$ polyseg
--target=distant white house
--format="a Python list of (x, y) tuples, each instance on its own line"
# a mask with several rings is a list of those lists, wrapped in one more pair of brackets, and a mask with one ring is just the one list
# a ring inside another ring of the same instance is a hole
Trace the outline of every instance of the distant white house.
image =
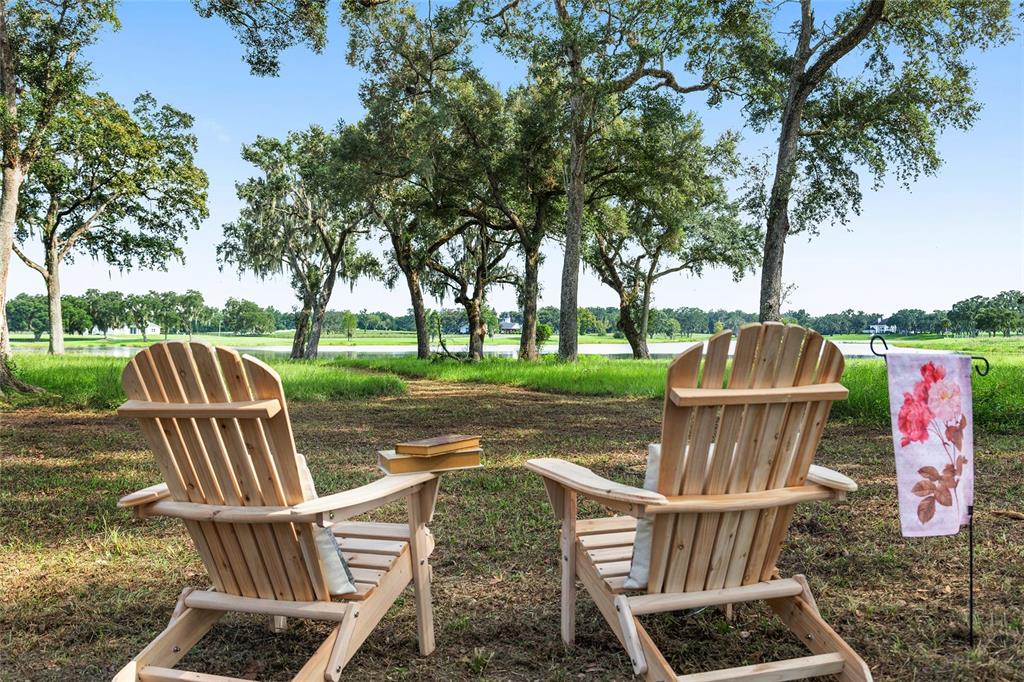
[(894, 325), (880, 323), (876, 323), (867, 326), (862, 332), (866, 334), (880, 334), (897, 333), (897, 327)]
[(504, 334), (516, 334), (521, 333), (522, 327), (520, 323), (515, 322), (507, 318), (500, 321), (499, 326), (499, 333)]

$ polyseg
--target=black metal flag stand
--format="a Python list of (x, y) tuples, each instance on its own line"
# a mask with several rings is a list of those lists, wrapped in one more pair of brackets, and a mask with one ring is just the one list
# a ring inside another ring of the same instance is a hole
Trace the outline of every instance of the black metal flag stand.
[[(968, 629), (969, 641), (969, 647), (973, 649), (975, 641), (974, 634), (974, 552), (973, 529), (973, 505), (968, 505), (969, 571)], [(875, 335), (870, 338), (869, 347), (873, 354), (884, 359), (887, 354), (875, 351), (874, 344), (876, 340), (881, 341), (887, 352), (889, 348), (884, 336)], [(972, 359), (984, 363), (984, 370), (978, 366), (973, 367), (979, 376), (985, 376), (989, 373), (990, 367), (989, 361), (984, 356), (971, 356)]]
[(973, 587), (974, 581), (974, 558), (973, 535), (973, 505), (968, 505), (968, 514), (969, 556), (969, 645), (973, 650), (974, 644), (974, 591)]

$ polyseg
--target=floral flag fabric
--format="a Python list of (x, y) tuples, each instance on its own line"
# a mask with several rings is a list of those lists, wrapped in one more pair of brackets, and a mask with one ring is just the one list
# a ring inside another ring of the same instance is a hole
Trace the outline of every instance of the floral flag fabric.
[(889, 394), (896, 464), (899, 505), (902, 534), (906, 537), (956, 534), (968, 521), (968, 509), (973, 503), (974, 480), (971, 357), (958, 355), (890, 352), (887, 356)]

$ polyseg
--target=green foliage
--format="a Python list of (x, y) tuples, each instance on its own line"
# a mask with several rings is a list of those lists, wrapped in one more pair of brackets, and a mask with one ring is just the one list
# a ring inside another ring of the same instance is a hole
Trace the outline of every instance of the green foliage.
[(580, 308), (577, 315), (578, 329), (579, 333), (584, 334), (604, 334), (607, 330), (605, 326), (595, 315), (589, 308)]
[(90, 331), (94, 326), (94, 322), (89, 314), (86, 304), (82, 297), (67, 295), (61, 296), (61, 308), (63, 319), (63, 328), (66, 334), (84, 334)]
[(536, 341), (538, 346), (540, 346), (548, 341), (551, 337), (553, 333), (551, 325), (542, 322), (537, 324), (536, 331)]
[(223, 324), (225, 329), (239, 335), (261, 335), (274, 331), (275, 323), (275, 316), (270, 309), (262, 308), (254, 302), (243, 299), (229, 298), (225, 303), (223, 315)]
[(232, 28), (245, 50), (243, 59), (249, 66), (253, 74), (263, 76), (274, 76), (279, 73), (279, 53), (294, 45), (303, 45), (319, 53), (325, 48), (327, 40), (327, 3), (323, 0), (285, 0), (281, 2), (267, 2), (263, 0), (192, 0), (193, 7), (203, 18), (220, 17)]
[(82, 297), (82, 301), (95, 328), (102, 332), (105, 337), (109, 330), (121, 326), (124, 322), (124, 295), (116, 291), (101, 292), (96, 289), (88, 289)]
[(127, 294), (124, 299), (124, 320), (126, 325), (141, 332), (145, 338), (146, 330), (149, 325), (156, 317), (160, 303), (159, 295), (153, 292), (146, 294)]
[(130, 112), (104, 93), (93, 96), (83, 95), (66, 103), (42, 142), (40, 155), (21, 189), (17, 238), (21, 244), (33, 238), (41, 241), (44, 250), (53, 250), (57, 259), (44, 266), (51, 271), (78, 251), (122, 269), (134, 267), (163, 268), (169, 259), (183, 259), (179, 242), (208, 215), (206, 204), (207, 175), (193, 163), (198, 141), (191, 132), (192, 117), (167, 105), (160, 106), (149, 93), (138, 96)]
[(357, 328), (357, 318), (351, 311), (345, 310), (342, 315), (341, 326), (340, 331), (349, 339), (351, 339)]
[(5, 107), (0, 111), (2, 118), (3, 151), (6, 163), (21, 164), (27, 170), (39, 154), (39, 145), (22, 146), (27, 140), (35, 140), (47, 133), (58, 109), (81, 92), (94, 78), (90, 64), (80, 58), (86, 48), (94, 43), (101, 32), (107, 29), (118, 29), (120, 24), (115, 13), (116, 3), (112, 0), (57, 0), (51, 3), (17, 0), (4, 5), (4, 32), (0, 39), (7, 43), (5, 51), (12, 61), (10, 70), (5, 69), (2, 79), (11, 79), (12, 91), (16, 91), (18, 99), (11, 108)]
[[(976, 100), (971, 60), (976, 52), (1009, 42), (1014, 33), (1010, 20), (1011, 2), (887, 1), (865, 35), (857, 31), (858, 24), (874, 14), (879, 2), (856, 2), (823, 11), (823, 17), (811, 13), (803, 22), (781, 3), (764, 8), (761, 41), (739, 64), (745, 73), (740, 91), (750, 126), (756, 131), (778, 130), (795, 92), (805, 98), (799, 118), (798, 150), (792, 161), (796, 175), (791, 194), (790, 231), (816, 231), (827, 222), (844, 222), (850, 212), (859, 213), (862, 195), (859, 173), (868, 172), (875, 188), (891, 176), (906, 187), (923, 174), (933, 174), (942, 163), (935, 144), (947, 128), (966, 129), (972, 126), (982, 105)], [(789, 31), (767, 31), (771, 22), (788, 22)], [(799, 48), (801, 27), (809, 30), (806, 52)], [(800, 61), (793, 90), (793, 67)]]
[(39, 340), (44, 332), (48, 329), (49, 321), (49, 314), (46, 296), (40, 295), (31, 295), (22, 293), (9, 300), (6, 306), (7, 323), (10, 331), (22, 331), (32, 333), (35, 340)]
[(1001, 332), (1009, 336), (1012, 330), (1021, 326), (1021, 318), (1018, 312), (1010, 308), (993, 306), (988, 306), (980, 309), (976, 315), (975, 322), (978, 329), (993, 334)]
[(349, 150), (353, 147), (350, 138), (358, 134), (354, 128), (341, 125), (331, 134), (318, 126), (277, 139), (259, 136), (253, 144), (243, 146), (243, 158), (258, 169), (260, 174), (236, 185), (237, 195), (243, 203), (238, 219), (224, 226), (224, 240), (217, 246), (218, 262), (235, 266), (241, 272), (250, 272), (263, 279), (283, 273), (289, 277), (302, 309), (296, 319), (294, 344), (302, 357), (315, 356), (324, 316), (338, 279), (352, 283), (362, 276), (379, 274), (379, 265), (370, 253), (357, 250), (357, 239), (367, 232), (365, 221), (369, 214), (368, 195), (363, 176)]
[(639, 358), (647, 355), (645, 336), (665, 332), (661, 325), (649, 320), (655, 285), (662, 278), (682, 271), (698, 275), (707, 267), (727, 266), (737, 279), (752, 268), (759, 253), (759, 230), (739, 219), (738, 206), (729, 199), (724, 180), (736, 171), (735, 138), (726, 134), (713, 146), (702, 144), (703, 128), (694, 116), (681, 113), (664, 97), (648, 96), (639, 115), (622, 117), (592, 142), (591, 167), (623, 165), (630, 172), (598, 174), (601, 178), (590, 183), (588, 192), (603, 199), (591, 207), (590, 218), (594, 224), (584, 247), (584, 258), (603, 282), (616, 292), (622, 317), (618, 323)]

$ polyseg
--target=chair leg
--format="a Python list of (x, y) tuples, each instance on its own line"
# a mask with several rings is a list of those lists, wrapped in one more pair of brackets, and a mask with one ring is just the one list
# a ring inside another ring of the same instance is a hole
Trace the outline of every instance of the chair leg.
[(425, 522), (423, 493), (416, 493), (409, 498), (410, 551), (412, 566), (417, 624), (419, 636), (419, 650), (421, 655), (428, 655), (434, 651), (435, 645), (432, 603), (430, 567), (428, 563), (428, 540)]
[(873, 678), (870, 669), (863, 660), (822, 617), (817, 608), (815, 601), (803, 576), (793, 576), (804, 586), (804, 592), (800, 595), (767, 600), (769, 605), (780, 619), (804, 644), (814, 654), (837, 653), (844, 658), (844, 668), (836, 675), (841, 682), (871, 682)]
[(327, 682), (338, 682), (341, 677), (341, 673), (350, 656), (352, 634), (359, 615), (359, 608), (353, 605), (349, 610), (342, 621), (336, 628), (334, 632), (334, 641), (331, 647), (331, 652), (325, 667), (324, 678)]
[(222, 617), (225, 612), (202, 609), (186, 608), (131, 661), (114, 676), (114, 682), (135, 682), (144, 668), (149, 665), (164, 667), (172, 667), (185, 656), (188, 652), (210, 629)]
[(560, 540), (561, 562), (561, 633), (563, 641), (566, 645), (573, 646), (575, 642), (576, 606), (576, 528), (577, 500), (575, 492), (566, 490), (564, 494), (561, 535)]

